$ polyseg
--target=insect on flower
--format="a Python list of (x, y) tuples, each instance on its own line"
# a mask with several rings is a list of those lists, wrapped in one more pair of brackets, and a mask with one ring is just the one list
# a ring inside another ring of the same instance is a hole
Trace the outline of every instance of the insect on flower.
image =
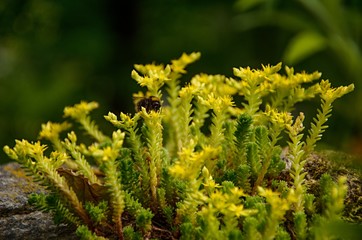
[(135, 97), (134, 100), (136, 107), (136, 111), (141, 111), (143, 106), (147, 112), (154, 111), (159, 111), (161, 107), (161, 102), (159, 98), (154, 96), (149, 96), (151, 97), (139, 97), (141, 98)]

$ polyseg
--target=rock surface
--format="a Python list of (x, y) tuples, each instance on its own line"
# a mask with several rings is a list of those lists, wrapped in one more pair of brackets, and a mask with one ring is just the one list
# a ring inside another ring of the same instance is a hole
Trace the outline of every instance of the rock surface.
[(31, 178), (26, 176), (24, 172), (17, 163), (10, 163), (5, 165), (0, 166), (0, 239), (22, 240), (27, 239), (31, 240), (52, 239), (77, 239), (72, 228), (64, 224), (57, 226), (53, 223), (51, 215), (37, 210), (28, 204), (28, 195), (31, 193), (38, 193), (44, 191), (42, 187), (32, 182)]

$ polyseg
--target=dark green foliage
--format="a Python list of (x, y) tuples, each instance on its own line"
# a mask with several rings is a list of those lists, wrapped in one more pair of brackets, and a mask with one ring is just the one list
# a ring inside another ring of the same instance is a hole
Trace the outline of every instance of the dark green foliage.
[(248, 240), (254, 240), (261, 239), (260, 229), (257, 227), (259, 224), (258, 220), (254, 217), (248, 217), (244, 220), (243, 225), (243, 239)]
[(238, 240), (242, 239), (242, 234), (240, 230), (239, 229), (236, 229), (232, 230), (229, 234), (228, 239), (231, 240)]
[(331, 194), (333, 183), (332, 177), (328, 174), (323, 174), (320, 179), (319, 194), (320, 192), (320, 200), (319, 205), (320, 203), (320, 208), (323, 212), (327, 210), (327, 205), (332, 201)]
[(228, 181), (223, 181), (222, 184), (222, 192), (225, 193), (230, 193), (231, 190), (235, 187), (233, 183), (234, 182)]
[(237, 121), (237, 125), (235, 133), (236, 140), (238, 144), (238, 148), (242, 148), (243, 144), (248, 141), (248, 138), (250, 134), (250, 129), (252, 122), (252, 117), (246, 114), (242, 114), (238, 117)]
[(139, 232), (135, 232), (133, 228), (131, 226), (127, 226), (123, 228), (124, 239), (127, 240), (141, 240), (143, 239), (141, 234)]
[(307, 221), (306, 216), (304, 212), (298, 212), (294, 214), (295, 232), (298, 239), (306, 239), (308, 230), (307, 227)]
[(268, 177), (276, 177), (284, 170), (286, 165), (284, 161), (280, 158), (282, 150), (281, 147), (277, 146), (278, 147), (274, 147), (273, 150), (270, 165), (267, 174)]
[(103, 240), (106, 238), (100, 237), (99, 237), (95, 234), (90, 231), (87, 226), (83, 225), (81, 225), (77, 228), (76, 233), (76, 235), (82, 240)]
[(221, 179), (221, 182), (225, 181), (229, 181), (233, 182), (235, 186), (237, 186), (241, 188), (246, 192), (250, 192), (251, 190), (250, 178), (251, 178), (249, 165), (245, 164), (241, 165), (240, 165), (235, 169), (227, 169)]
[(133, 215), (135, 217), (136, 221), (137, 227), (143, 230), (148, 230), (151, 226), (151, 220), (153, 216), (153, 214), (149, 209), (145, 209), (142, 204), (138, 202), (139, 201), (133, 198), (130, 193), (125, 193), (125, 203), (127, 211)]
[(271, 183), (271, 188), (277, 192), (279, 192), (280, 193), (282, 197), (286, 198), (288, 193), (290, 189), (290, 187), (287, 182), (283, 180), (279, 180), (273, 179)]
[(151, 220), (154, 215), (150, 210), (143, 210), (136, 214), (136, 221), (135, 221), (137, 226), (145, 232), (147, 232), (147, 230), (150, 230)]
[(257, 197), (247, 197), (245, 203), (244, 203), (246, 208), (258, 209), (257, 210), (257, 212), (255, 216), (246, 217), (244, 221), (243, 222), (243, 230), (245, 238), (243, 239), (260, 239), (262, 233), (265, 229), (266, 223), (266, 219), (268, 215), (268, 206), (265, 205), (265, 201), (263, 198), (259, 197), (255, 196)]
[(162, 210), (165, 217), (166, 223), (167, 224), (170, 226), (173, 226), (174, 222), (173, 224), (174, 216), (174, 208), (170, 206), (167, 206), (162, 209)]
[(259, 196), (249, 196), (245, 197), (245, 199), (244, 204), (246, 208), (257, 208), (255, 207), (259, 204), (261, 204), (265, 202), (265, 199)]
[(40, 210), (45, 210), (47, 211), (51, 209), (48, 209), (46, 198), (48, 196), (44, 194), (34, 194), (34, 193), (29, 195), (28, 202), (29, 204), (33, 205)]
[(69, 211), (69, 208), (64, 206), (61, 202), (59, 196), (57, 196), (53, 194), (45, 195), (47, 194), (30, 194), (28, 200), (29, 204), (34, 205), (37, 209), (48, 212), (52, 212), (53, 214), (53, 218), (55, 223), (58, 224), (66, 222), (69, 222), (73, 224), (79, 224), (79, 220), (73, 213)]
[(305, 203), (305, 207), (306, 213), (309, 215), (313, 215), (311, 214), (315, 213), (316, 208), (315, 206), (315, 202), (316, 196), (312, 194), (306, 193), (304, 197)]
[(236, 130), (234, 134), (236, 141), (236, 146), (238, 150), (238, 158), (240, 158), (239, 163), (244, 163), (244, 157), (245, 153), (246, 143), (249, 142), (249, 138), (251, 133), (252, 117), (246, 114), (242, 114), (238, 117), (237, 121)]
[(117, 160), (119, 163), (119, 167), (121, 174), (122, 178), (121, 179), (122, 185), (124, 185), (127, 190), (134, 192), (132, 193), (138, 197), (140, 197), (142, 193), (138, 186), (138, 182), (140, 178), (140, 171), (136, 171), (138, 170), (134, 167), (134, 161), (132, 158), (131, 152), (132, 151), (127, 148), (123, 148), (120, 153), (120, 155)]
[(180, 240), (189, 240), (196, 239), (195, 229), (194, 228), (192, 224), (193, 223), (188, 222), (184, 222), (186, 223), (181, 224), (180, 229), (181, 236)]
[(246, 147), (247, 151), (247, 160), (248, 164), (250, 167), (252, 177), (254, 181), (255, 181), (260, 171), (262, 166), (261, 161), (259, 157), (259, 152), (257, 143), (251, 142), (249, 143), (248, 143)]
[(259, 153), (258, 153), (260, 160), (261, 158), (263, 162), (264, 161), (268, 154), (267, 151), (269, 150), (270, 146), (270, 141), (268, 137), (268, 131), (266, 127), (264, 126), (257, 126), (254, 131), (255, 137), (255, 141), (257, 145)]
[(275, 240), (290, 240), (291, 238), (291, 237), (287, 231), (281, 227), (278, 227), (277, 233), (275, 237)]
[(107, 216), (108, 207), (108, 203), (105, 201), (101, 201), (99, 204), (95, 205), (91, 202), (86, 202), (85, 204), (85, 208), (89, 215), (92, 220), (97, 224), (99, 224), (105, 221)]
[(185, 198), (186, 196), (187, 183), (174, 178), (167, 170), (163, 170), (162, 173), (162, 177), (161, 184), (165, 192), (165, 198), (167, 206), (165, 207), (170, 207), (175, 208), (177, 202), (177, 198)]

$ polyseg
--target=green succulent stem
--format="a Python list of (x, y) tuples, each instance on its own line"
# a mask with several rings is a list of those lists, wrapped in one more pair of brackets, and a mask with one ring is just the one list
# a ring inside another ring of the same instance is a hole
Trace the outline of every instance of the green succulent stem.
[[(149, 170), (149, 174), (151, 197), (153, 203), (157, 203), (157, 188), (159, 187), (162, 164), (163, 139), (162, 132), (163, 128), (161, 123), (162, 119), (160, 113), (156, 112), (147, 113), (144, 109), (142, 113), (143, 118), (146, 129), (148, 154), (147, 159)], [(156, 205), (151, 205), (154, 207)]]

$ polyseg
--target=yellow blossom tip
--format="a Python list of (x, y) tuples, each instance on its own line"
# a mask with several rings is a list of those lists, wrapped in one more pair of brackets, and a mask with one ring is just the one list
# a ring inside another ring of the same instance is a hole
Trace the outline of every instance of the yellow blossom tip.
[(66, 122), (60, 123), (54, 123), (49, 121), (45, 124), (42, 124), (41, 127), (42, 128), (39, 134), (39, 138), (42, 139), (47, 139), (49, 140), (58, 138), (60, 133), (63, 131), (68, 130), (71, 126), (71, 124)]
[(64, 117), (70, 117), (74, 119), (78, 119), (83, 117), (87, 115), (90, 112), (95, 109), (99, 106), (97, 102), (90, 102), (82, 101), (78, 104), (76, 104), (73, 106), (66, 107), (64, 110)]

